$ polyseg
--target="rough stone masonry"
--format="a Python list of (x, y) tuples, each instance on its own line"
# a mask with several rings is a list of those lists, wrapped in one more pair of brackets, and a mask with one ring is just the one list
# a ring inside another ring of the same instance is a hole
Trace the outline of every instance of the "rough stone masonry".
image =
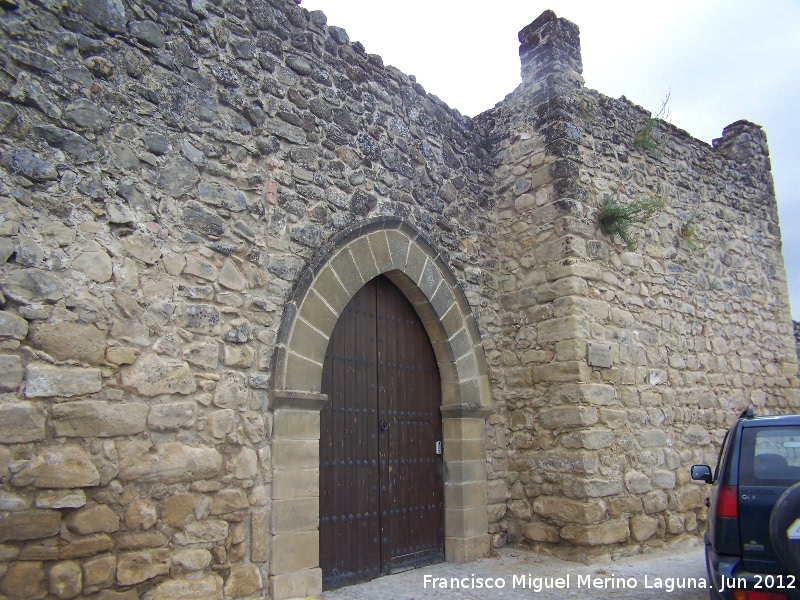
[[(0, 16), (0, 598), (89, 598), (100, 600), (291, 597), (320, 594), (318, 542), (320, 373), (327, 342), (340, 312), (363, 283), (385, 272), (412, 301), (428, 329), (443, 379), (446, 560), (467, 562), (510, 542), (578, 560), (612, 552), (634, 553), (704, 529), (704, 490), (687, 476), (691, 463), (713, 462), (727, 424), (749, 403), (761, 414), (798, 411), (800, 384), (766, 136), (756, 124), (738, 120), (711, 147), (623, 99), (611, 99), (583, 86), (578, 27), (548, 11), (520, 32), (523, 83), (493, 109), (473, 119), (464, 117), (315, 13), (289, 0), (72, 0), (1, 0)], [(624, 204), (646, 198), (662, 204), (631, 249), (601, 231), (597, 214), (609, 200)], [(590, 359), (589, 343), (607, 348), (603, 362)]]

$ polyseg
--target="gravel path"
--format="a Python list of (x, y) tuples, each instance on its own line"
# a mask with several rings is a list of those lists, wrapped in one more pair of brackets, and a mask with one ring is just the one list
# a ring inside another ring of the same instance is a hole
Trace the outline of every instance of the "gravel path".
[[(507, 548), (500, 551), (497, 558), (485, 559), (467, 564), (444, 563), (377, 579), (371, 582), (323, 593), (325, 600), (403, 600), (480, 598), (515, 599), (598, 599), (605, 598), (641, 600), (665, 596), (672, 600), (707, 600), (709, 591), (698, 586), (706, 585), (703, 546), (698, 539), (696, 543), (686, 544), (655, 553), (599, 562), (590, 566), (556, 559), (529, 552)], [(444, 578), (449, 586), (452, 578), (463, 579), (467, 587), (442, 589), (433, 586), (443, 581), (435, 578)], [(502, 589), (477, 588), (478, 582), (504, 584)], [(692, 589), (682, 589), (688, 583), (694, 584)], [(559, 585), (561, 589), (552, 589), (553, 585)], [(519, 581), (529, 586), (524, 588)]]

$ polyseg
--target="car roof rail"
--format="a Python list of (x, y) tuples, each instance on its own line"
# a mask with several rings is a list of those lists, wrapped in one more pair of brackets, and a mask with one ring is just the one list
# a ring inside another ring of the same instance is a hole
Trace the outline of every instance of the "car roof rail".
[(755, 417), (754, 413), (754, 409), (753, 405), (748, 405), (746, 409), (742, 412), (739, 418), (753, 419)]

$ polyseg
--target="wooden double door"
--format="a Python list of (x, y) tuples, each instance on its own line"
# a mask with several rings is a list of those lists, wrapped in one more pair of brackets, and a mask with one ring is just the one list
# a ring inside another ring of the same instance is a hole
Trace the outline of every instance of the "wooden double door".
[(335, 326), (324, 362), (322, 388), (330, 400), (321, 412), (320, 471), (320, 560), (325, 590), (373, 579), (379, 576), (444, 559), (444, 523), (441, 397), (439, 370), (430, 341), (417, 313), (399, 289), (383, 275), (371, 280), (352, 298)]

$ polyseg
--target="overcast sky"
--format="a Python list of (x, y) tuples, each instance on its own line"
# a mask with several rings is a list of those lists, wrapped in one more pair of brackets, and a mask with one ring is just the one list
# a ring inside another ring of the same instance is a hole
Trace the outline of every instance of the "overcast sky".
[(783, 236), (783, 253), (788, 273), (793, 317), (800, 321), (800, 169), (797, 164), (800, 139), (800, 0), (775, 0), (757, 4), (752, 0), (672, 0), (668, 3), (614, 0), (497, 0), (493, 2), (456, 0), (412, 0), (380, 2), (373, 0), (301, 0), (307, 10), (323, 10), (330, 24), (345, 28), (352, 41), (360, 41), (369, 53), (379, 54), (385, 62), (416, 78), (424, 88), (467, 116), (474, 116), (498, 103), (520, 83), (517, 32), (548, 8), (580, 26), (585, 85), (611, 97), (624, 96), (654, 113), (669, 92), (669, 121), (707, 143), (721, 135), (724, 126), (743, 118), (762, 125), (768, 135)]

